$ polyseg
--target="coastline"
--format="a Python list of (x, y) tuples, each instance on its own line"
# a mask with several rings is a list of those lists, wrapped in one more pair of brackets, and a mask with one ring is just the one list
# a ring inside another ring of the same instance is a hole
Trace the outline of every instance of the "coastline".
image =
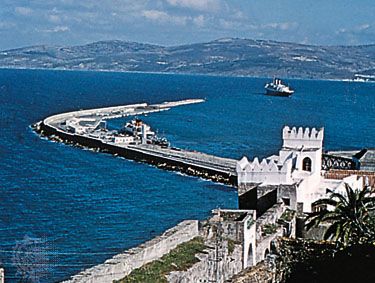
[[(18, 67), (0, 66), (0, 70), (25, 70), (46, 71), (69, 72), (74, 72), (103, 73), (126, 74), (164, 75), (183, 76), (197, 76), (204, 77), (239, 78), (243, 78), (262, 79), (267, 80), (271, 77), (254, 76), (250, 75), (229, 75), (223, 74), (201, 73), (187, 73), (163, 72), (141, 71), (124, 71), (118, 70), (96, 69), (76, 69), (54, 68), (38, 68), (22, 67)], [(330, 81), (337, 82), (360, 83), (375, 83), (375, 81), (370, 81), (366, 82), (356, 81), (346, 78), (338, 78), (334, 79), (326, 78), (313, 78), (291, 77), (283, 77), (281, 78), (289, 80), (308, 81)]]
[[(48, 75), (48, 73), (42, 73), (44, 72), (39, 73), (35, 72), (36, 73), (31, 72), (27, 72), (21, 73), (14, 72), (15, 75), (19, 74), (21, 76), (19, 77), (25, 76), (33, 78), (34, 76), (43, 75)], [(109, 78), (113, 76), (111, 75), (100, 75), (100, 73), (95, 73), (99, 75), (87, 75), (89, 74), (83, 75), (85, 74), (80, 75), (78, 74), (71, 77), (73, 77), (77, 76), (78, 78), (79, 76), (86, 77), (99, 77), (101, 76), (108, 79)], [(141, 77), (145, 80), (147, 80), (150, 78), (152, 78), (152, 76), (139, 76)], [(131, 78), (133, 76), (123, 76), (119, 75), (116, 77), (120, 78), (123, 77), (127, 78)], [(56, 73), (55, 76), (63, 76), (63, 74), (61, 73)], [(335, 84), (337, 85), (341, 85), (344, 89), (346, 84)], [(49, 106), (49, 109), (51, 109), (54, 107)], [(9, 76), (7, 72), (5, 77)], [(209, 99), (207, 100), (211, 101), (214, 99)], [(192, 80), (195, 78), (188, 78)], [(258, 97), (255, 97), (255, 99), (258, 99)], [(180, 173), (175, 173), (178, 174), (182, 174)], [(242, 80), (238, 80), (236, 81), (240, 81)], [(117, 76), (115, 75), (114, 75), (115, 77)], [(255, 79), (254, 82), (256, 82)], [(163, 77), (158, 77), (161, 78)]]

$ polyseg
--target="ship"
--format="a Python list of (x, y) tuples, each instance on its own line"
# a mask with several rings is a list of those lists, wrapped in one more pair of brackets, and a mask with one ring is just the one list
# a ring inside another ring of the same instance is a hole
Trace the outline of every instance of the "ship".
[(146, 134), (147, 138), (150, 138), (155, 135), (155, 134), (148, 125), (144, 123), (141, 119), (136, 118), (136, 119), (130, 121), (125, 124), (123, 130), (122, 128), (122, 132), (135, 136), (141, 136), (142, 134), (142, 127), (145, 132), (145, 136)]
[(293, 88), (292, 90), (288, 85), (283, 84), (281, 80), (276, 78), (274, 78), (272, 82), (265, 85), (266, 93), (266, 95), (280, 96), (284, 96), (286, 97), (291, 96), (294, 92)]
[(168, 147), (171, 145), (170, 144), (166, 138), (157, 136), (155, 132), (151, 130), (151, 127), (143, 122), (141, 119), (136, 118), (136, 119), (130, 121), (126, 123), (119, 133), (122, 134), (129, 135), (137, 139), (141, 139), (143, 143), (150, 144), (158, 145), (162, 147)]

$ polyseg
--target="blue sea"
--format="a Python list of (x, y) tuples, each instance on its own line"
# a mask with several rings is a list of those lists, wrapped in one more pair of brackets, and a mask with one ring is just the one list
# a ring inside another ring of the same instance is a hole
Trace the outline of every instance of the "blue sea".
[[(0, 263), (5, 269), (7, 282), (16, 282), (29, 266), (36, 266), (42, 282), (54, 282), (66, 279), (83, 269), (100, 263), (114, 255), (148, 240), (185, 219), (205, 219), (213, 208), (237, 208), (237, 194), (233, 188), (176, 173), (163, 171), (154, 167), (41, 139), (30, 129), (29, 125), (53, 114), (80, 109), (144, 102), (153, 103), (191, 98), (206, 98), (206, 103), (178, 107), (165, 112), (155, 113), (142, 118), (175, 146), (237, 159), (245, 155), (251, 158), (258, 156), (263, 157), (277, 152), (281, 144), (281, 130), (284, 125), (325, 127), (324, 149), (349, 149), (375, 146), (375, 84), (333, 81), (287, 80), (297, 92), (290, 98), (271, 97), (263, 95), (263, 86), (269, 79), (156, 74), (22, 70), (0, 70), (0, 190)], [(120, 119), (110, 122), (111, 127), (119, 126), (125, 121)]]

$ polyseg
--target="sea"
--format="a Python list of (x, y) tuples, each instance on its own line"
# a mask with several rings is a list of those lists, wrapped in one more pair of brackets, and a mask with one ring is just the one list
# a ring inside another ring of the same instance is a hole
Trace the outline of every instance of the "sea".
[[(246, 156), (250, 158), (266, 156), (277, 153), (281, 145), (281, 130), (284, 125), (325, 128), (324, 146), (326, 150), (375, 147), (375, 84), (369, 83), (288, 79), (287, 81), (297, 92), (290, 98), (265, 96), (263, 86), (270, 78), (226, 77), (212, 76), (133, 73), (0, 69), (0, 266), (5, 268), (6, 282), (17, 282), (25, 278), (31, 282), (56, 282), (66, 279), (82, 270), (103, 262), (114, 255), (153, 238), (185, 219), (206, 219), (214, 208), (237, 208), (237, 194), (234, 188), (193, 177), (166, 171), (147, 165), (46, 140), (35, 134), (29, 126), (50, 115), (75, 110), (144, 102), (155, 103), (193, 98), (205, 98), (205, 103), (182, 106), (141, 117), (174, 146), (236, 159)], [(127, 119), (110, 120), (109, 127), (120, 127)]]

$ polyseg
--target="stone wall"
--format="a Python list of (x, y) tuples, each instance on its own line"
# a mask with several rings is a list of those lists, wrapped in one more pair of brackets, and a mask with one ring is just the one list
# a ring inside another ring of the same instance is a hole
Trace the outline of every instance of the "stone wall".
[(261, 239), (262, 237), (262, 228), (267, 224), (275, 224), (282, 214), (284, 210), (284, 207), (282, 203), (278, 203), (273, 206), (266, 212), (260, 217), (256, 220), (257, 234), (257, 239)]
[[(256, 256), (255, 260), (256, 264), (265, 259), (266, 254), (268, 254), (271, 250), (271, 242), (275, 240), (278, 237), (283, 235), (284, 228), (276, 223), (282, 214), (284, 210), (284, 204), (278, 203), (265, 212), (261, 217), (256, 220), (256, 252), (255, 256)], [(275, 225), (275, 230), (273, 233), (264, 235), (265, 225)]]
[(213, 215), (210, 219), (200, 222), (200, 234), (205, 240), (205, 244), (207, 248), (204, 253), (195, 255), (200, 260), (186, 271), (171, 272), (168, 276), (168, 281), (173, 283), (208, 282), (214, 282), (218, 283), (223, 282), (242, 270), (247, 266), (248, 252), (255, 254), (255, 216), (256, 212), (252, 210), (222, 210), (213, 210)]
[(238, 194), (240, 197), (243, 193), (244, 194), (249, 191), (256, 188), (259, 184), (255, 183), (239, 183), (238, 186)]
[[(310, 278), (299, 278), (296, 280), (288, 281), (291, 277), (291, 275), (298, 273), (298, 264), (302, 263), (317, 262), (329, 259), (333, 259), (333, 256), (336, 250), (332, 243), (298, 239), (290, 239), (278, 237), (274, 242), (273, 248), (270, 254), (264, 261), (259, 262), (256, 266), (248, 268), (226, 281), (228, 283), (272, 283), (295, 282), (322, 282), (320, 281), (315, 281)], [(344, 282), (342, 281), (331, 281), (334, 282)], [(309, 268), (309, 263), (305, 265)], [(353, 283), (358, 281), (349, 281)], [(316, 272), (320, 272), (317, 269)]]
[(228, 240), (221, 240), (216, 247), (214, 242), (206, 253), (195, 255), (200, 261), (186, 271), (171, 272), (168, 276), (168, 282), (173, 283), (192, 283), (215, 282), (217, 283), (224, 282), (242, 270), (242, 258), (243, 256), (242, 245), (236, 244), (231, 248)]
[[(297, 185), (295, 184), (291, 185), (279, 185), (277, 188), (277, 201), (280, 202), (284, 202), (285, 205), (290, 207), (293, 210), (297, 210)], [(289, 204), (286, 202), (289, 201)]]
[(275, 279), (275, 271), (273, 267), (266, 261), (262, 261), (257, 265), (253, 267), (248, 268), (239, 273), (230, 279), (225, 282), (227, 283), (270, 283), (277, 282)]
[(111, 283), (115, 280), (121, 279), (127, 275), (133, 270), (142, 266), (147, 263), (160, 258), (165, 254), (169, 252), (180, 244), (188, 241), (199, 235), (198, 234), (198, 220), (187, 220), (168, 230), (160, 236), (127, 251), (125, 253), (119, 254), (101, 264), (85, 270), (74, 276), (69, 280), (63, 282), (68, 283), (88, 282), (93, 283)]

